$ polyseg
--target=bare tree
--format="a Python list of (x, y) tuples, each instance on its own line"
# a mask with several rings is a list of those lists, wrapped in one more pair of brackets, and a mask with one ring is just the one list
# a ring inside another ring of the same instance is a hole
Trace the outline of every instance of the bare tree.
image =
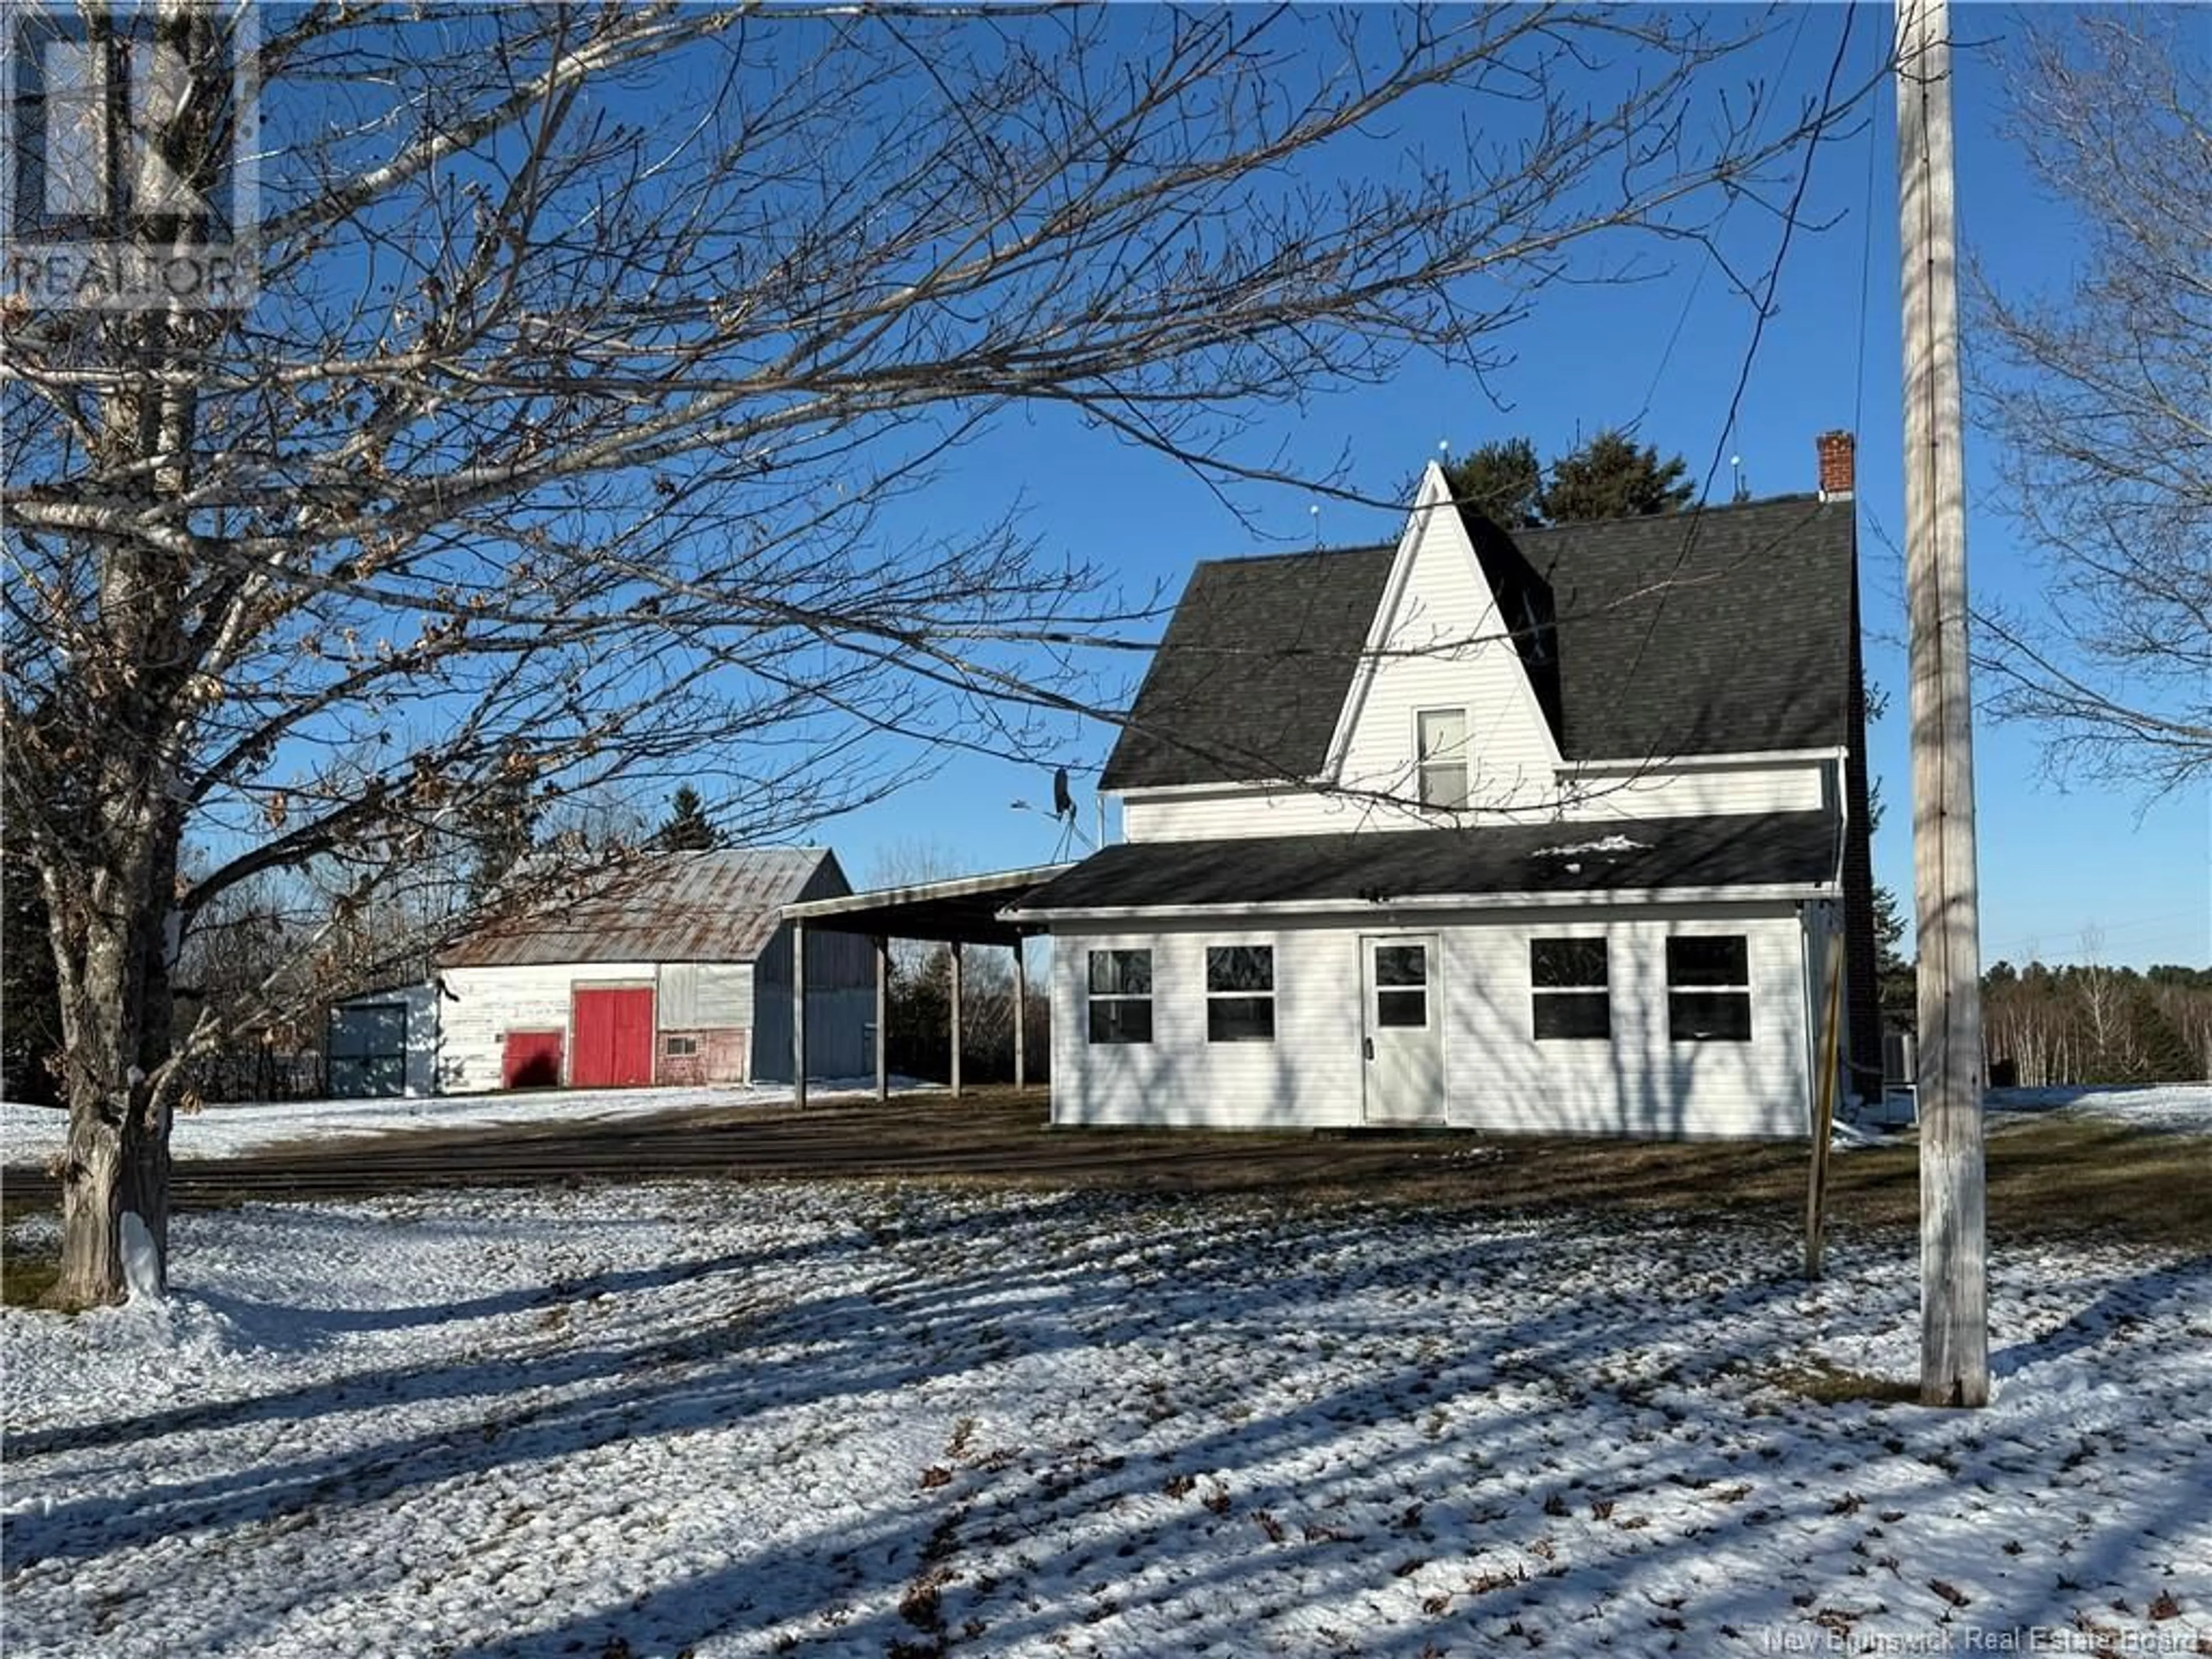
[[(242, 48), (234, 12), (163, 0), (145, 11), (90, 12), (96, 42), (148, 30), (163, 94), (127, 112), (141, 142), (193, 189), (211, 191), (239, 120), (258, 121), (259, 301), (249, 311), (89, 310), (21, 290), (6, 299), (6, 812), (49, 903), (68, 1053), (62, 1300), (83, 1304), (120, 1294), (119, 1227), (135, 1212), (166, 1250), (168, 1116), (181, 1063), (227, 1036), (211, 1016), (173, 1032), (167, 981), (181, 945), (221, 895), (269, 871), (312, 871), (335, 903), (268, 1000), (321, 994), (352, 935), (400, 956), (425, 945), (354, 927), (452, 836), (494, 839), (514, 816), (610, 785), (697, 784), (731, 840), (788, 835), (916, 771), (877, 738), (1042, 755), (1053, 727), (1092, 706), (1069, 654), (1121, 617), (1096, 580), (1000, 524), (896, 540), (884, 509), (1010, 408), (1057, 410), (1222, 477), (1265, 470), (1237, 447), (1254, 410), (1335, 384), (1387, 379), (1408, 349), (1438, 350), (1479, 374), (1547, 283), (1597, 273), (1613, 232), (1702, 240), (1727, 201), (1756, 200), (1840, 118), (1832, 96), (1782, 108), (1732, 66), (1759, 22), (1519, 6), (1438, 12), (1058, 9), (307, 6), (258, 13), (265, 38)], [(198, 223), (168, 202), (110, 231), (181, 247)], [(384, 908), (434, 934), (468, 918), (429, 903)], [(1419, 114), (1452, 141), (1424, 154), (1402, 136)], [(258, 75), (253, 110), (235, 96), (234, 49)], [(186, 837), (225, 856), (185, 875), (178, 852)]]
[(1997, 441), (2005, 486), (1997, 499), (2045, 561), (2046, 604), (2016, 610), (1984, 609), (1978, 665), (2000, 711), (2045, 725), (2053, 763), (2162, 793), (2212, 771), (2212, 76), (2202, 29), (2178, 9), (2069, 12), (2063, 24), (2031, 26), (2000, 78), (2012, 97), (2008, 130), (2043, 189), (2079, 218), (2086, 256), (2057, 294), (2031, 295), (1979, 268), (1970, 281), (1977, 421)]

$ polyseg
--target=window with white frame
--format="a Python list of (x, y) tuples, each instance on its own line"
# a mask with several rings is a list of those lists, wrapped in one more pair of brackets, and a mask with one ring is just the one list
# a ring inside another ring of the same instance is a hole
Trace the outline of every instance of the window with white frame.
[(1419, 798), (1423, 805), (1454, 809), (1464, 808), (1468, 803), (1467, 712), (1463, 708), (1421, 710), (1416, 714)]
[(1746, 936), (1672, 936), (1667, 942), (1669, 1037), (1674, 1042), (1749, 1041), (1752, 1034), (1751, 993)]
[(1219, 1042), (1273, 1041), (1276, 1027), (1272, 946), (1254, 945), (1206, 947), (1207, 1041)]
[(1530, 940), (1533, 1034), (1537, 1040), (1607, 1039), (1611, 1036), (1607, 944), (1604, 939), (1532, 939)]
[(697, 1038), (690, 1035), (668, 1035), (664, 1037), (664, 1054), (670, 1057), (692, 1057), (697, 1054)]
[(1151, 1042), (1152, 1036), (1152, 952), (1149, 949), (1091, 951), (1088, 954), (1088, 1041), (1092, 1044), (1133, 1044)]

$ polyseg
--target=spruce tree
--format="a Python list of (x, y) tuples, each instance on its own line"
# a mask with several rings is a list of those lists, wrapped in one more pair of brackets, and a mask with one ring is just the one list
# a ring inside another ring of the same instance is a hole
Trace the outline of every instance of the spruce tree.
[(1679, 455), (1662, 462), (1655, 446), (1640, 447), (1618, 429), (1601, 430), (1576, 450), (1554, 461), (1537, 506), (1543, 522), (1553, 524), (1675, 513), (1690, 503), (1696, 490), (1687, 477), (1687, 463)]
[(1532, 528), (1541, 523), (1537, 509), (1543, 488), (1542, 470), (1531, 440), (1517, 436), (1482, 444), (1459, 461), (1444, 465), (1443, 472), (1456, 500), (1506, 529)]
[(671, 814), (654, 834), (654, 845), (665, 851), (710, 851), (720, 846), (720, 836), (705, 810), (701, 797), (690, 785), (680, 785), (671, 798)]

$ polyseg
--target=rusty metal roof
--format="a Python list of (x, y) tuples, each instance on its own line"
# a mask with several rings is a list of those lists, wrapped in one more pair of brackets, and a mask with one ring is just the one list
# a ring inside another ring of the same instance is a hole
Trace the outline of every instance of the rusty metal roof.
[(834, 854), (825, 848), (732, 849), (659, 854), (600, 878), (586, 896), (530, 915), (493, 924), (440, 952), (441, 967), (518, 966), (606, 962), (751, 962), (766, 948), (780, 923), (781, 906), (803, 897), (834, 896), (851, 890)]

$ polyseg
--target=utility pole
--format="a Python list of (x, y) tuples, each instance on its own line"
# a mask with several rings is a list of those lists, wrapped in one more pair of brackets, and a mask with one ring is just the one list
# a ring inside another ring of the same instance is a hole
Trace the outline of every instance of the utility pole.
[(1921, 1401), (1932, 1406), (1984, 1407), (1989, 1396), (1978, 916), (1968, 664), (1961, 404), (1959, 378), (1949, 50), (1947, 0), (1899, 0), (1897, 46), (1904, 345), (1905, 480), (1919, 1036), (1917, 1078), (1923, 1268)]

